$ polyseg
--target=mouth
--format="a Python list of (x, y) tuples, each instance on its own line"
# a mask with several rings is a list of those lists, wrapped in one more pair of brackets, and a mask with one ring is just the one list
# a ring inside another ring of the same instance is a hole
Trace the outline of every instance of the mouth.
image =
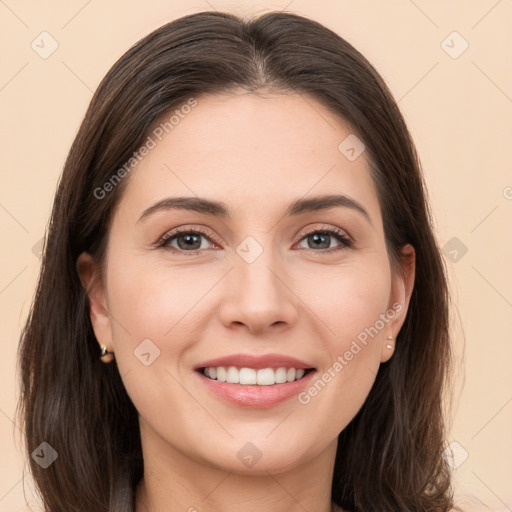
[(315, 368), (289, 368), (285, 367), (271, 368), (272, 367), (258, 369), (254, 368), (230, 366), (228, 367), (221, 366), (217, 367), (202, 367), (195, 370), (208, 379), (220, 382), (225, 382), (229, 384), (236, 384), (244, 386), (272, 386), (286, 384), (300, 380), (310, 373), (315, 371)]
[(200, 384), (214, 397), (237, 407), (257, 409), (269, 409), (289, 400), (296, 399), (307, 387), (311, 386), (317, 372), (316, 368), (305, 368), (299, 369), (282, 367), (276, 368), (263, 368), (257, 369), (244, 367), (240, 368), (232, 366), (228, 367), (201, 367), (196, 369), (194, 373), (198, 376)]

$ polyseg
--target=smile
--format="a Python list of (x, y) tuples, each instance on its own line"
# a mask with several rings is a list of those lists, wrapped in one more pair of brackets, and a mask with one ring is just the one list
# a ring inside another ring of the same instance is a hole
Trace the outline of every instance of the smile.
[[(271, 368), (259, 369), (257, 373), (255, 369), (242, 367), (239, 371), (235, 366), (232, 370), (222, 367), (213, 367), (216, 373), (215, 378), (205, 374), (206, 368), (198, 369), (194, 373), (205, 387), (210, 396), (232, 404), (238, 407), (260, 409), (270, 408), (295, 397), (310, 385), (317, 371), (312, 369), (298, 371), (293, 368), (286, 369), (286, 376), (295, 372), (294, 380), (281, 383), (275, 382), (276, 377), (282, 380), (284, 374), (280, 367), (275, 370)], [(234, 383), (218, 380), (219, 374), (222, 379), (223, 368), (226, 379), (232, 376), (235, 381), (238, 374), (243, 383), (246, 378), (251, 380), (249, 384)], [(263, 384), (257, 384), (258, 374), (263, 370), (261, 376)], [(212, 372), (212, 367), (208, 367), (208, 373)], [(253, 382), (256, 377), (256, 383)]]
[(203, 375), (211, 379), (232, 384), (268, 386), (278, 384), (282, 384), (302, 379), (306, 373), (314, 370), (312, 369), (301, 369), (283, 367), (275, 368), (265, 368), (257, 369), (245, 367), (239, 368), (232, 366), (226, 367), (221, 366), (217, 367), (209, 367), (201, 369)]

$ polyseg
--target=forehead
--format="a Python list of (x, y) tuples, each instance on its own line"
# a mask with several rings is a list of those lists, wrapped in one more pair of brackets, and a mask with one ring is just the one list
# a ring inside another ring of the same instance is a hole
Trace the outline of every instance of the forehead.
[(133, 211), (140, 212), (153, 202), (172, 196), (196, 196), (221, 200), (231, 205), (234, 211), (242, 211), (246, 208), (271, 210), (275, 207), (279, 210), (293, 200), (304, 196), (331, 193), (347, 194), (365, 205), (373, 219), (379, 219), (378, 201), (365, 153), (351, 162), (340, 149), (340, 144), (354, 135), (350, 125), (312, 98), (304, 95), (267, 93), (263, 95), (241, 93), (200, 96), (193, 108), (183, 110), (180, 116), (174, 116), (172, 124), (168, 122), (172, 115), (179, 107), (163, 116), (155, 126), (161, 128), (156, 137), (154, 130), (149, 134), (155, 144), (132, 170), (120, 207), (128, 203)]

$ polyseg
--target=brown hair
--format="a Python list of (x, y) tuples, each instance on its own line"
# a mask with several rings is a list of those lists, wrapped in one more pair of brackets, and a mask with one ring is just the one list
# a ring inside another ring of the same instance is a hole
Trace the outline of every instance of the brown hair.
[(59, 453), (58, 459), (45, 470), (29, 457), (33, 476), (48, 512), (91, 511), (133, 512), (135, 488), (144, 472), (137, 412), (125, 390), (116, 365), (102, 365), (88, 311), (88, 300), (75, 268), (77, 257), (86, 250), (101, 263), (107, 243), (112, 213), (129, 179), (128, 175), (100, 200), (94, 191), (102, 188), (142, 144), (157, 120), (192, 97), (244, 89), (253, 92), (266, 88), (310, 96), (347, 121), (365, 144), (372, 177), (377, 186), (388, 252), (394, 270), (398, 268), (400, 248), (409, 242), (416, 250), (416, 276), (408, 313), (398, 337), (395, 355), (382, 365), (363, 407), (339, 436), (332, 486), (332, 500), (350, 511), (448, 511), (453, 507), (449, 467), (443, 455), (446, 434), (442, 401), (452, 359), (449, 334), (449, 296), (443, 259), (433, 234), (426, 191), (416, 151), (400, 111), (384, 81), (368, 61), (344, 39), (315, 21), (287, 12), (270, 12), (250, 20), (226, 13), (204, 12), (182, 17), (155, 30), (129, 49), (111, 68), (96, 91), (68, 155), (57, 190), (43, 252), (41, 271), (33, 304), (21, 337), (19, 356), (22, 391), (18, 409), (26, 428), (26, 447), (30, 453), (44, 440)]

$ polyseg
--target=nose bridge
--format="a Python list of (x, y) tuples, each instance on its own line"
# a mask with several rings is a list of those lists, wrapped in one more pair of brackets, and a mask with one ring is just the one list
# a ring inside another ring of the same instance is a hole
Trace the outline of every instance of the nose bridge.
[(279, 256), (280, 252), (272, 244), (272, 235), (267, 233), (260, 236), (247, 236), (236, 248), (236, 252), (233, 256), (233, 268), (230, 274), (230, 289), (225, 297), (224, 310), (224, 321), (228, 323), (244, 323), (253, 331), (263, 330), (268, 326), (277, 322), (292, 323), (296, 317), (295, 305), (293, 301), (293, 296), (286, 284), (287, 280), (285, 267)]
[(236, 279), (239, 284), (241, 291), (251, 295), (253, 300), (257, 299), (259, 295), (263, 295), (267, 302), (278, 298), (283, 292), (283, 285), (280, 274), (283, 267), (278, 257), (279, 253), (272, 245), (272, 235), (268, 233), (258, 236), (259, 241), (252, 235), (248, 236), (236, 247), (235, 268)]

